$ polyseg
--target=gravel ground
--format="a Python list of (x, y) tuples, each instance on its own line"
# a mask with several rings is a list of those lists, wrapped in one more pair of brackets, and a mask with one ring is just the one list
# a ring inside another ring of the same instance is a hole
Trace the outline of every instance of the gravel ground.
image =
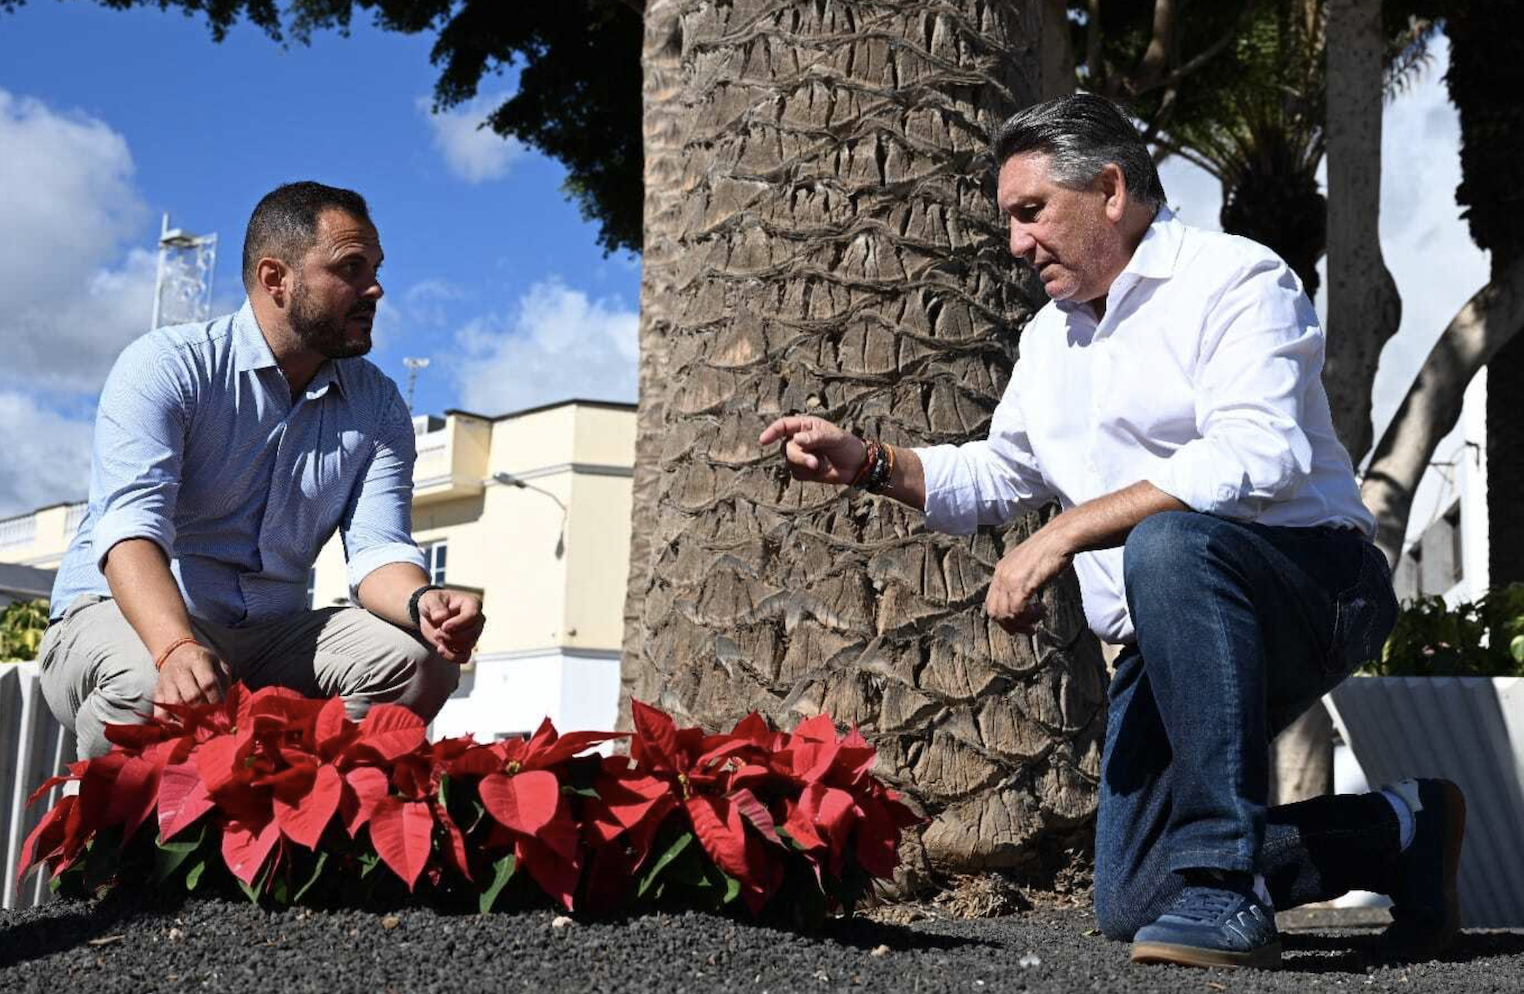
[[(200, 899), (174, 907), (142, 905), (125, 896), (100, 905), (60, 902), (27, 911), (0, 913), (0, 992), (95, 993), (185, 990), (357, 992), (494, 991), (641, 992), (730, 991), (753, 992), (863, 990), (984, 992), (989, 991), (1327, 991), (1524, 991), (1524, 932), (1468, 932), (1449, 960), (1401, 967), (1371, 966), (1372, 929), (1319, 929), (1287, 932), (1284, 968), (1278, 972), (1212, 972), (1128, 965), (1126, 945), (1088, 934), (1094, 923), (1083, 909), (1040, 909), (1002, 918), (970, 920), (925, 917), (903, 924), (861, 918), (834, 923), (820, 935), (801, 935), (704, 914), (650, 914), (615, 923), (573, 921), (542, 911), (474, 916), (423, 909), (266, 912), (245, 904)], [(882, 917), (915, 918), (920, 913), (892, 909)]]

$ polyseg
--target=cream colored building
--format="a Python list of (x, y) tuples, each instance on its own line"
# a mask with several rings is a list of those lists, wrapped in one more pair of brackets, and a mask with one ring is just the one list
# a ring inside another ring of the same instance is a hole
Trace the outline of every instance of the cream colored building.
[[(488, 621), (472, 663), (464, 668), (460, 688), (434, 722), (435, 736), (474, 733), (487, 738), (533, 730), (548, 715), (560, 730), (612, 729), (616, 716), (623, 603), (628, 557), (635, 416), (633, 405), (574, 400), (495, 417), (460, 411), (414, 418), (418, 455), (414, 476), (413, 535), (428, 558), (435, 581), (481, 593)], [(84, 503), (54, 505), (0, 522), (0, 561), (56, 569), (80, 521)], [(348, 603), (342, 546), (337, 534), (321, 552), (312, 575), (310, 593), (313, 606)]]

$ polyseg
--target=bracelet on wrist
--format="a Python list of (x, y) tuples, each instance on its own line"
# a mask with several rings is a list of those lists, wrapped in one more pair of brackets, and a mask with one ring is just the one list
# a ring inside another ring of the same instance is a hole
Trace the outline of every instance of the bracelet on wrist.
[(895, 463), (894, 449), (891, 445), (881, 443), (879, 447), (880, 455), (879, 463), (865, 484), (864, 489), (873, 494), (878, 494), (891, 483)]
[(420, 598), (430, 591), (446, 589), (440, 585), (426, 584), (413, 592), (408, 603), (408, 614), (412, 624), (416, 628), (421, 628), (421, 622), (419, 604)]
[(156, 671), (160, 671), (170, 657), (180, 648), (188, 644), (198, 644), (197, 638), (193, 636), (182, 636), (169, 643), (158, 655), (154, 660), (154, 667)]
[(878, 459), (878, 442), (871, 440), (864, 440), (864, 461), (849, 483), (850, 486), (857, 487), (861, 486), (870, 474)]

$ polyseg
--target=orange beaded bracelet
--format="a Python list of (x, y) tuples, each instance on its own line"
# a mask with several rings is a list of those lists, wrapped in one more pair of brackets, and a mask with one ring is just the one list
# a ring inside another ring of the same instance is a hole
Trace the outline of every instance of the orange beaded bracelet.
[(193, 636), (182, 636), (171, 642), (154, 660), (154, 669), (159, 672), (170, 656), (179, 648), (187, 644), (194, 644), (199, 641)]

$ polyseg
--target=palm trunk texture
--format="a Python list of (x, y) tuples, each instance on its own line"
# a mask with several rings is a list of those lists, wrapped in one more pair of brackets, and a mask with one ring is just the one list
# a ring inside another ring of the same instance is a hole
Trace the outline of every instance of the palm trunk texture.
[(1034, 639), (1013, 638), (988, 621), (981, 605), (993, 565), (1032, 525), (963, 538), (926, 534), (920, 514), (890, 502), (789, 480), (775, 451), (760, 451), (755, 440), (767, 421), (789, 412), (815, 413), (903, 446), (983, 437), (1016, 355), (1018, 331), (1041, 297), (1014, 269), (996, 207), (988, 137), (1005, 117), (1037, 97), (1039, 81), (1037, 2), (679, 2), (682, 164), (670, 289), (647, 282), (643, 304), (667, 316), (658, 513), (633, 693), (689, 722), (723, 728), (755, 708), (785, 727), (821, 711), (861, 728), (879, 751), (879, 773), (918, 802), (930, 818), (920, 841), (939, 870), (1002, 868), (1037, 873), (1068, 845), (1081, 846), (1093, 816), (1104, 723), (1104, 676), (1097, 644), (1086, 630), (1072, 573), (1048, 591), (1049, 628)]
[(670, 384), (666, 363), (676, 262), (674, 239), (681, 216), (683, 107), (679, 71), (681, 44), (676, 0), (649, 0), (645, 9), (643, 48), (644, 216), (638, 381), (639, 397), (632, 491), (632, 523), (625, 609), (617, 728), (630, 730), (630, 697), (639, 664), (644, 634), (643, 608), (652, 562), (652, 538), (656, 530), (664, 412)]

